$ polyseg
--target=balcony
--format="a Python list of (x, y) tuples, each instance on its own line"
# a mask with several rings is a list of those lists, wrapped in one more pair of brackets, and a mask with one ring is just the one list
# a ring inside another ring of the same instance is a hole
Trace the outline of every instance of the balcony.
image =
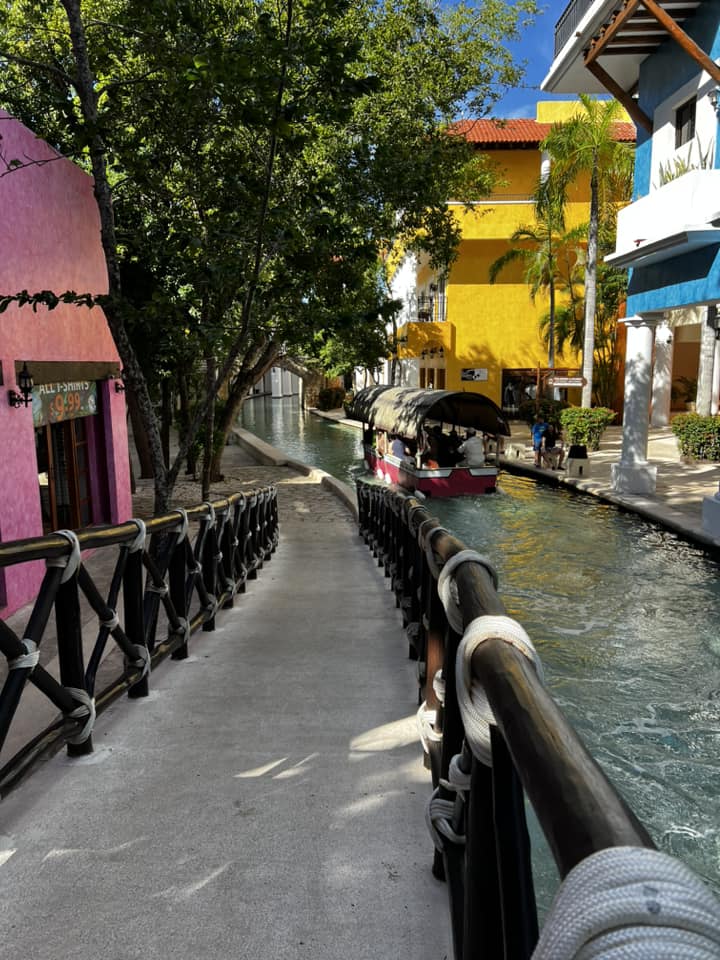
[(409, 322), (441, 322), (446, 320), (446, 298), (444, 293), (435, 292), (431, 294), (417, 294), (409, 298), (408, 307), (408, 314)]
[(561, 15), (555, 26), (554, 49), (554, 56), (557, 57), (567, 41), (574, 35), (585, 14), (593, 4), (594, 0), (572, 0), (565, 9)]
[(693, 170), (670, 182), (621, 210), (618, 216), (616, 251), (605, 258), (605, 262), (616, 267), (642, 267), (669, 259), (714, 243), (720, 243), (720, 170)]

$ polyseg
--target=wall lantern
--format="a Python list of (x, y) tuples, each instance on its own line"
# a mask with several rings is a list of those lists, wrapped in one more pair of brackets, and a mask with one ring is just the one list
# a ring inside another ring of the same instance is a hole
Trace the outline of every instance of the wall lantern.
[(438, 353), (440, 358), (443, 359), (444, 357), (444, 347), (442, 346), (440, 346)]
[(33, 380), (25, 361), (22, 369), (17, 378), (19, 393), (13, 390), (9, 390), (8, 398), (10, 406), (17, 408), (23, 405), (27, 407), (32, 401)]
[(720, 86), (712, 86), (708, 93), (708, 99), (717, 116), (720, 110)]
[(124, 393), (126, 389), (126, 386), (123, 379), (124, 375), (124, 371), (121, 371), (120, 375), (121, 379), (116, 379), (114, 384), (114, 388), (116, 393)]

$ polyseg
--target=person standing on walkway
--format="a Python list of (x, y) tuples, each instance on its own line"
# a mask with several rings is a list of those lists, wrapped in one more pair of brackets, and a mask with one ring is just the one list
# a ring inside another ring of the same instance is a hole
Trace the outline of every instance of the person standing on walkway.
[(543, 443), (543, 437), (549, 426), (538, 413), (531, 428), (531, 434), (534, 457), (534, 463), (535, 467), (541, 467), (541, 454)]

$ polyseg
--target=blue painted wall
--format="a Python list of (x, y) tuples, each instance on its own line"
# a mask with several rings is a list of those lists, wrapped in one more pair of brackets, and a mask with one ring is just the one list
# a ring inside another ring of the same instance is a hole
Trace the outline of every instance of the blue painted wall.
[[(647, 267), (630, 270), (627, 306), (627, 315), (720, 301), (720, 246), (713, 245)], [(699, 66), (673, 41), (669, 39), (641, 65), (639, 77), (639, 105), (651, 119), (656, 107), (699, 73)], [(683, 29), (713, 59), (720, 57), (720, 0), (705, 0), (694, 15), (683, 23)], [(651, 183), (651, 134), (639, 127), (635, 166), (634, 199), (648, 195)], [(715, 167), (720, 167), (719, 151), (716, 144)]]
[[(638, 90), (640, 107), (651, 119), (657, 106), (700, 72), (699, 66), (672, 40), (668, 39), (654, 54), (641, 64)], [(720, 57), (720, 0), (705, 0), (698, 8), (694, 16), (687, 19), (683, 25), (684, 31), (713, 59)], [(649, 192), (651, 179), (651, 134), (642, 128), (638, 128), (635, 176), (634, 199), (644, 196)], [(715, 154), (715, 167), (720, 166), (717, 148)]]

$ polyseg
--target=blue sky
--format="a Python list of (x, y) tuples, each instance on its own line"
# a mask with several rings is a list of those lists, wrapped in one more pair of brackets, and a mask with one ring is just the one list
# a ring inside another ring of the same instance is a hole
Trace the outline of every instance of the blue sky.
[(554, 28), (569, 0), (550, 0), (538, 4), (544, 12), (537, 17), (534, 26), (524, 31), (521, 41), (510, 46), (516, 60), (527, 60), (526, 74), (523, 87), (508, 92), (494, 109), (493, 115), (507, 119), (522, 117), (535, 117), (535, 105), (538, 99), (573, 99), (570, 94), (560, 95), (542, 94), (539, 88), (552, 63), (554, 44)]

